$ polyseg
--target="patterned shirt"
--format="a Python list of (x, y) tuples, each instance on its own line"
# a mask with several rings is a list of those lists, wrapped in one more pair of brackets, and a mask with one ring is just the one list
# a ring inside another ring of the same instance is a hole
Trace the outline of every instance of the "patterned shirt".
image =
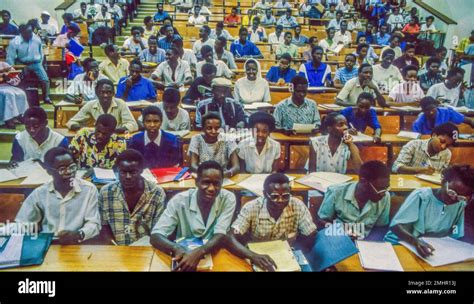
[(79, 167), (82, 168), (96, 168), (112, 169), (119, 154), (126, 149), (126, 140), (114, 134), (111, 137), (100, 153), (97, 149), (95, 135), (94, 131), (84, 128), (82, 128), (71, 141), (69, 148), (73, 153)]
[(134, 242), (145, 236), (149, 236), (152, 229), (157, 222), (164, 209), (164, 203), (166, 195), (164, 191), (161, 187), (150, 181), (144, 180), (144, 190), (132, 212), (131, 213), (125, 199), (125, 195), (121, 186), (120, 182), (114, 182), (103, 187), (100, 192), (99, 199), (99, 209), (102, 220), (102, 225), (109, 225), (114, 235), (115, 240), (118, 245), (129, 245)]
[(335, 80), (338, 79), (343, 85), (348, 81), (354, 78), (357, 78), (358, 76), (358, 68), (356, 67), (353, 68), (352, 71), (348, 71), (346, 67), (344, 67), (337, 70), (336, 71), (335, 76)]
[(275, 118), (276, 122), (276, 128), (282, 129), (293, 130), (293, 123), (306, 124), (315, 124), (315, 128), (319, 128), (321, 122), (319, 113), (316, 102), (310, 99), (305, 98), (304, 103), (300, 106), (295, 105), (292, 100), (292, 96), (280, 102), (278, 105), (277, 105), (273, 114)]
[(328, 141), (329, 135), (324, 135), (310, 138), (311, 146), (316, 153), (316, 172), (331, 172), (345, 174), (347, 169), (347, 161), (350, 159), (351, 155), (348, 145), (342, 142), (342, 140), (333, 156), (330, 150)]
[(200, 163), (205, 162), (203, 161), (213, 160), (219, 163), (223, 168), (227, 168), (230, 158), (232, 153), (237, 150), (237, 146), (235, 142), (230, 140), (219, 140), (213, 144), (209, 144), (205, 142), (203, 135), (199, 134), (192, 137), (189, 146), (189, 156), (193, 153), (198, 154)]
[(397, 173), (401, 166), (418, 167), (425, 167), (429, 166), (433, 167), (436, 171), (441, 171), (447, 167), (448, 167), (450, 162), (452, 153), (449, 149), (444, 150), (432, 156), (429, 156), (428, 151), (428, 146), (431, 139), (426, 139), (424, 140), (412, 140), (405, 145), (401, 150), (396, 160), (393, 165), (392, 170), (395, 173)]
[(427, 72), (420, 75), (419, 78), (421, 88), (426, 91), (432, 86), (439, 83), (443, 82), (443, 79), (441, 74), (439, 73), (432, 75), (429, 73)]
[(258, 198), (244, 205), (241, 210), (237, 218), (231, 226), (235, 234), (243, 235), (250, 233), (251, 242), (259, 241), (286, 240), (296, 238), (299, 233), (305, 236), (310, 235), (317, 230), (309, 211), (302, 201), (292, 196), (289, 203), (284, 209), (280, 216), (276, 221), (269, 213), (267, 207), (267, 200), (263, 198)]

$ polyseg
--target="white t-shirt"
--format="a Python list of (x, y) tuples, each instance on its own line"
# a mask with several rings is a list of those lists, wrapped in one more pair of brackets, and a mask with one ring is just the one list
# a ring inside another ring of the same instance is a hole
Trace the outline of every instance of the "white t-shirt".
[(412, 84), (407, 82), (403, 82), (398, 84), (393, 87), (389, 94), (389, 98), (390, 97), (396, 102), (402, 103), (405, 102), (412, 102), (421, 100), (424, 96), (424, 93), (419, 84), (417, 83)]
[[(140, 43), (136, 43), (133, 39), (133, 37), (129, 37), (128, 39), (124, 41), (123, 46), (123, 47), (133, 53), (139, 53), (143, 51), (142, 47), (141, 47)], [(147, 47), (148, 49), (148, 42), (144, 39), (142, 39), (142, 42), (146, 50)]]
[(447, 88), (444, 82), (443, 83), (439, 83), (434, 85), (429, 88), (427, 92), (427, 96), (430, 96), (436, 99), (440, 98), (445, 100), (442, 104), (449, 105), (456, 107), (459, 101), (460, 89), (461, 85), (458, 86), (454, 88), (450, 89)]
[(383, 68), (380, 63), (373, 66), (373, 80), (377, 85), (379, 89), (382, 94), (386, 94), (390, 92), (394, 87), (403, 81), (403, 78), (398, 68), (394, 65), (390, 65), (388, 69)]
[(215, 40), (210, 38), (204, 42), (203, 43), (201, 39), (195, 41), (195, 42), (193, 45), (193, 50), (194, 54), (195, 54), (199, 57), (200, 57), (200, 53), (202, 46), (207, 45), (212, 46), (210, 47), (214, 48)]

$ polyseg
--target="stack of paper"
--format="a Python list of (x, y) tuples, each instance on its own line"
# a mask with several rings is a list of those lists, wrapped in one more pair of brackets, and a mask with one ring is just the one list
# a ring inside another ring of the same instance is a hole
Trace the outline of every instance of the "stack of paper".
[(313, 172), (297, 180), (298, 183), (302, 184), (322, 192), (326, 192), (328, 187), (334, 185), (345, 183), (353, 179), (351, 177), (346, 175), (330, 172)]
[(41, 185), (46, 183), (52, 180), (52, 178), (42, 166), (37, 162), (30, 161), (26, 161), (21, 163), (18, 168), (15, 169), (16, 172), (20, 171), (20, 175), (27, 177), (21, 182), (21, 185)]
[(388, 271), (404, 271), (397, 256), (391, 244), (387, 242), (373, 242), (356, 240), (356, 244), (359, 251), (359, 256), (362, 267), (366, 269)]
[(137, 101), (127, 101), (126, 103), (128, 107), (146, 107), (152, 105), (153, 105), (153, 103), (149, 101), (144, 100), (141, 100)]
[[(238, 185), (250, 191), (256, 195), (262, 197), (263, 197), (263, 187), (265, 179), (271, 174), (252, 174), (251, 176), (243, 181), (241, 181)], [(294, 177), (288, 176), (288, 177), (290, 181), (294, 179)]]
[(334, 104), (319, 104), (319, 106), (325, 109), (337, 111), (344, 109), (344, 107)]
[(94, 168), (94, 175), (92, 179), (93, 182), (99, 184), (105, 184), (113, 182), (117, 179), (113, 170), (111, 169)]
[(307, 134), (312, 132), (315, 128), (315, 124), (302, 124), (294, 123), (293, 125), (293, 129), (296, 133), (301, 134)]
[[(271, 257), (277, 266), (276, 271), (284, 271), (288, 272), (301, 271), (301, 269), (294, 255), (288, 242), (280, 240), (265, 242), (253, 243), (249, 243), (248, 246), (250, 250), (258, 254), (267, 255)], [(255, 271), (263, 271), (263, 270), (255, 266)]]
[(245, 104), (244, 106), (244, 110), (257, 110), (261, 108), (274, 108), (274, 107), (271, 103), (261, 102), (256, 102), (249, 104)]
[(0, 252), (0, 268), (5, 268), (14, 267), (20, 265), (22, 251), (23, 245), (23, 235), (15, 234), (5, 238), (6, 244), (4, 244), (3, 248)]
[(360, 132), (359, 131), (357, 135), (351, 135), (353, 143), (354, 142), (367, 142), (367, 141), (371, 142), (373, 141), (373, 137)]
[(440, 173), (436, 173), (438, 174), (429, 175), (425, 174), (420, 174), (414, 175), (418, 178), (422, 180), (423, 180), (436, 184), (441, 185), (442, 178)]
[(404, 131), (400, 131), (397, 135), (397, 137), (412, 139), (419, 139), (421, 136), (421, 134), (417, 132)]
[(414, 246), (405, 242), (399, 242), (404, 246), (421, 258), (434, 267), (440, 266), (467, 261), (474, 260), (474, 245), (456, 240), (452, 238), (448, 237), (439, 238), (427, 237), (422, 237), (421, 239), (432, 246), (434, 249), (431, 256), (424, 258), (419, 254)]

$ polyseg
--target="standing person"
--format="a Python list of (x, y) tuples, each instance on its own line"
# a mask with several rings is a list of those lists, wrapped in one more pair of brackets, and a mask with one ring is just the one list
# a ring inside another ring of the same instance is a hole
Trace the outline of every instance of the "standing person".
[(19, 71), (15, 71), (13, 67), (6, 62), (0, 61), (0, 125), (5, 124), (5, 127), (9, 129), (15, 129), (15, 120), (24, 114), (28, 107), (28, 100), (25, 92), (17, 87), (20, 83)]

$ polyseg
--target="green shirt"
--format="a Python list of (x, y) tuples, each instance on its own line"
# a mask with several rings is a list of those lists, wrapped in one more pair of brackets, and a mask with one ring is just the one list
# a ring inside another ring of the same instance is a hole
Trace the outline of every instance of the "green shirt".
[(290, 54), (293, 59), (297, 58), (298, 56), (298, 48), (297, 46), (293, 44), (287, 45), (283, 43), (281, 43), (278, 47), (276, 51), (276, 55), (279, 56), (280, 56), (286, 53)]

